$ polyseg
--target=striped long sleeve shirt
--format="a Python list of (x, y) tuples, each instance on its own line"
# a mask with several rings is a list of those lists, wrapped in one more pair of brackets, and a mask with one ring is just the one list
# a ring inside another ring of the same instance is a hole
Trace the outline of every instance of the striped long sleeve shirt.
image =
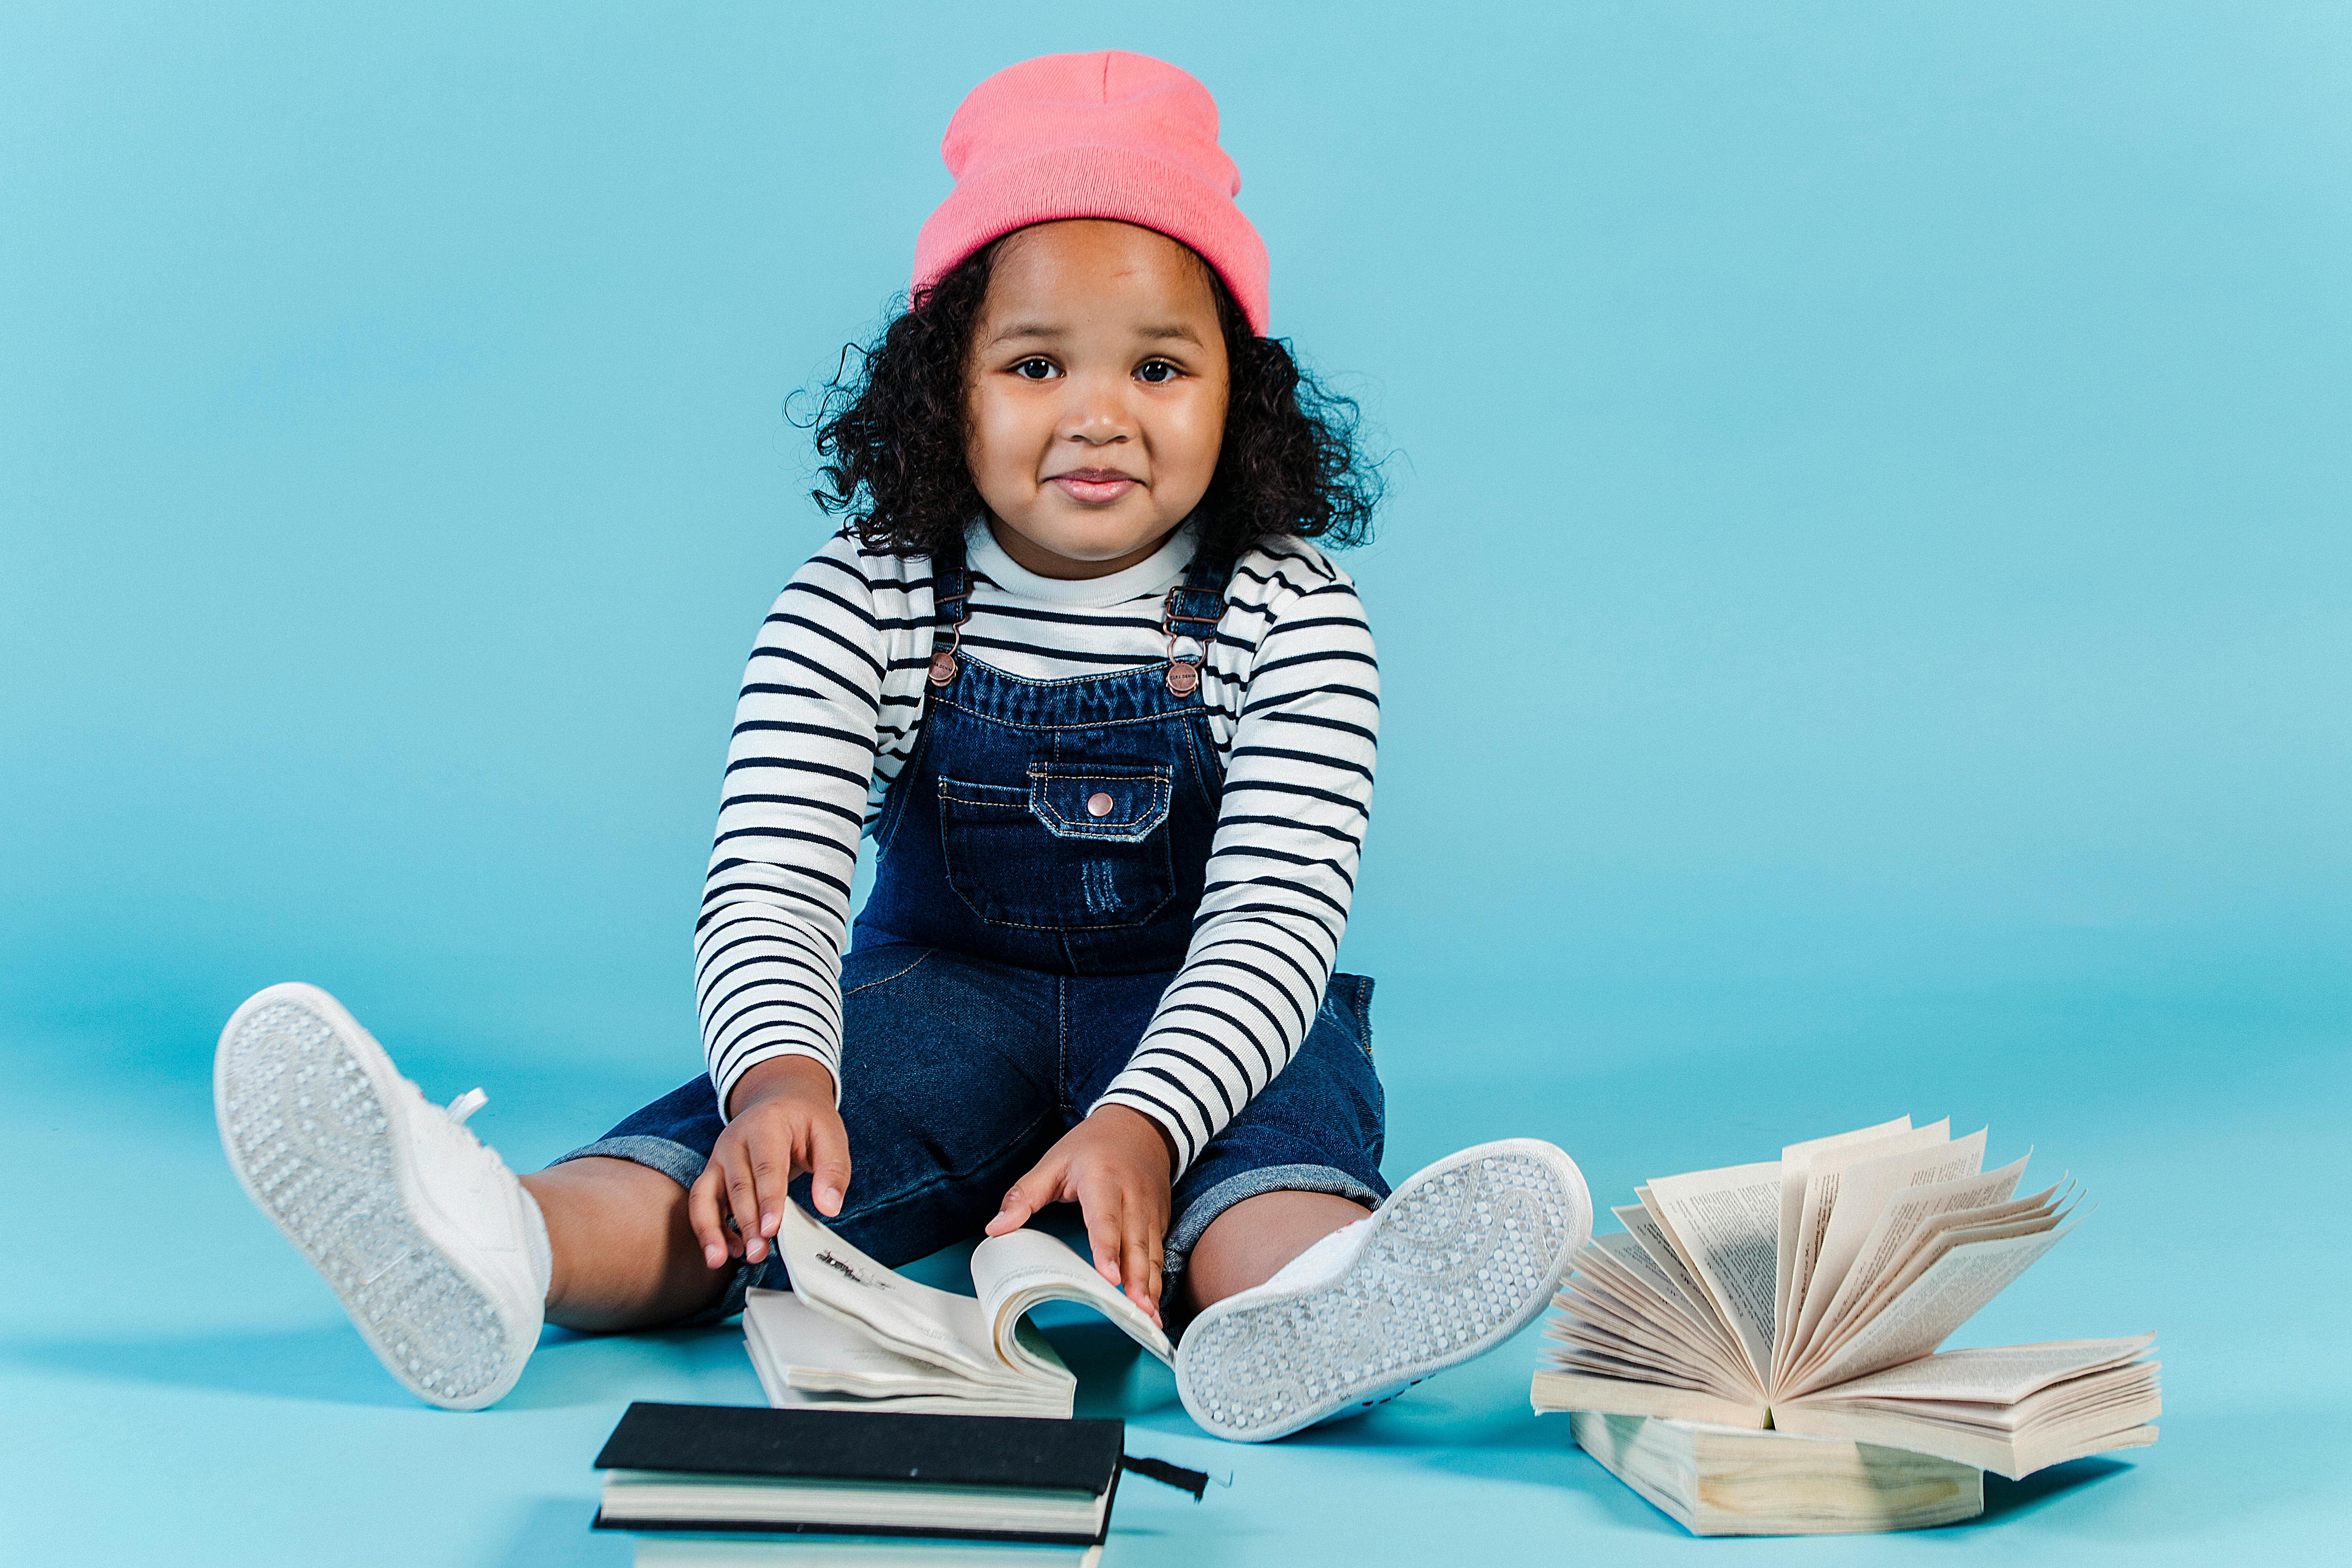
[[(1309, 542), (1276, 538), (1238, 562), (1223, 615), (1206, 650), (1201, 689), (1225, 780), (1202, 900), (1184, 962), (1127, 1066), (1097, 1103), (1125, 1103), (1168, 1130), (1181, 1167), (1290, 1060), (1315, 1016), (1337, 956), (1353, 889), (1373, 781), (1379, 704), (1374, 647), (1352, 582)], [(869, 551), (845, 530), (793, 576), (762, 625), (742, 686), (696, 940), (698, 1002), (709, 1068), (722, 1109), (741, 1074), (761, 1060), (798, 1054), (822, 1061), (840, 1082), (841, 959), (847, 943), (855, 856), (921, 731), (934, 631), (930, 562)], [(966, 542), (973, 588), (961, 647), (971, 656), (1025, 679), (1053, 679), (1149, 666), (1168, 657), (1160, 605), (1192, 556), (1192, 533), (1181, 530), (1152, 558), (1112, 576), (1073, 583), (1025, 572), (978, 525)]]

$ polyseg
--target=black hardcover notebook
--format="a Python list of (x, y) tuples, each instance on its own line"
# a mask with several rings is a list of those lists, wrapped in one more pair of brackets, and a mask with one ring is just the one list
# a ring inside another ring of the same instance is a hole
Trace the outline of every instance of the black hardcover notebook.
[(596, 1528), (647, 1532), (692, 1531), (940, 1536), (1081, 1544), (1103, 1540), (1120, 1468), (1124, 1432), (1121, 1421), (814, 1411), (642, 1403), (632, 1404), (594, 1462), (606, 1475)]

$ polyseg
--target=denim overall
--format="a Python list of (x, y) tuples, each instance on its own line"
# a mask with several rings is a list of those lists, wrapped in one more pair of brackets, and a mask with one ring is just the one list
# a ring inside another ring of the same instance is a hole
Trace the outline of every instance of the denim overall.
[[(844, 962), (841, 1101), (854, 1169), (835, 1230), (881, 1262), (896, 1267), (978, 1233), (1013, 1184), (1083, 1115), (1127, 1062), (1188, 950), (1216, 824), (1223, 776), (1200, 688), (1200, 658), (1177, 656), (1180, 637), (1207, 645), (1222, 615), (1230, 564), (1197, 562), (1166, 602), (1169, 659), (1110, 674), (1033, 682), (987, 666), (960, 647), (971, 586), (960, 543), (934, 558), (935, 642), (922, 733), (876, 820), (877, 879)], [(1202, 1229), (1234, 1202), (1276, 1189), (1332, 1193), (1371, 1205), (1381, 1199), (1382, 1096), (1370, 1062), (1370, 979), (1337, 973), (1296, 1057), (1212, 1139), (1175, 1184), (1165, 1267), (1172, 1281)], [(723, 1126), (709, 1079), (701, 1076), (623, 1121), (603, 1139), (567, 1155), (629, 1158), (692, 1184)], [(783, 1286), (782, 1266), (774, 1257), (742, 1269), (718, 1312), (739, 1311), (746, 1285)], [(793, 1191), (808, 1203), (805, 1174)]]

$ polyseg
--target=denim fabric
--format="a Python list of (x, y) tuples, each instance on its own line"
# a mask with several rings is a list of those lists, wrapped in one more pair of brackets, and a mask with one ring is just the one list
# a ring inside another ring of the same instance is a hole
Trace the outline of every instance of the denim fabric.
[[(1170, 690), (1164, 664), (1106, 676), (1030, 682), (958, 654), (954, 680), (932, 692), (918, 750), (895, 781), (876, 826), (877, 882), (856, 924), (856, 944), (908, 943), (951, 950), (1050, 974), (1133, 975), (1172, 973), (1182, 964), (1202, 891), (1223, 781), (1201, 695)], [(1223, 592), (1223, 572), (1197, 566), (1183, 593)], [(957, 562), (935, 567), (943, 581), (961, 569)]]
[[(857, 949), (844, 963), (845, 1020), (841, 1107), (854, 1164), (843, 1213), (829, 1225), (879, 1262), (897, 1267), (978, 1233), (1015, 1182), (1076, 1122), (1124, 1064), (1173, 974), (1077, 978), (1050, 974), (940, 949), (894, 945)], [(1209, 1222), (1242, 1199), (1276, 1189), (1332, 1193), (1374, 1205), (1389, 1192), (1381, 1175), (1384, 1102), (1370, 1055), (1369, 978), (1339, 973), (1297, 1057), (1206, 1147), (1175, 1185), (1164, 1268), (1172, 1281)], [(633, 1160), (689, 1185), (700, 1173), (723, 1125), (709, 1079), (699, 1076), (562, 1159), (602, 1156)], [(783, 1288), (784, 1271), (773, 1256), (761, 1265), (742, 1267), (717, 1316), (738, 1311), (747, 1285)], [(806, 1205), (810, 1181), (803, 1174), (791, 1190)]]
[[(937, 638), (955, 674), (931, 693), (919, 748), (893, 784), (876, 825), (877, 879), (845, 963), (841, 1105), (855, 1170), (836, 1230), (887, 1266), (907, 1263), (980, 1231), (1011, 1185), (1079, 1120), (1128, 1061), (1188, 951), (1218, 815), (1223, 777), (1200, 692), (1171, 690), (1168, 664), (1045, 683), (1016, 679), (961, 653), (954, 636), (966, 580), (959, 549), (933, 563), (942, 617)], [(1207, 1225), (1234, 1203), (1272, 1190), (1324, 1191), (1373, 1205), (1381, 1199), (1382, 1093), (1370, 1060), (1370, 979), (1337, 973), (1297, 1054), (1208, 1144), (1175, 1185), (1165, 1266), (1172, 1280)], [(601, 1140), (564, 1156), (625, 1158), (691, 1184), (724, 1126), (709, 1079), (699, 1078), (632, 1115)], [(1169, 599), (1170, 631), (1212, 636), (1230, 568), (1199, 563)], [(785, 1283), (780, 1262), (741, 1268), (719, 1314), (739, 1310), (746, 1285)], [(806, 1175), (793, 1189), (807, 1203)]]

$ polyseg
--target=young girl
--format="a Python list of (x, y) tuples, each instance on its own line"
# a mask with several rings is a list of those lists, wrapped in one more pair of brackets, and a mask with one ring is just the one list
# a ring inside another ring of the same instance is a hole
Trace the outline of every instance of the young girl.
[[(1161, 61), (1118, 52), (1035, 58), (982, 82), (952, 118), (942, 148), (956, 187), (920, 230), (909, 305), (824, 405), (821, 501), (851, 520), (781, 594), (750, 658), (695, 943), (707, 1072), (539, 1173), (519, 1179), (461, 1126), (483, 1094), (430, 1108), (352, 1016), (315, 987), (281, 984), (249, 999), (223, 1032), (215, 1089), (225, 1147), (249, 1195), (325, 1276), (386, 1368), (424, 1399), (456, 1409), (488, 1405), (514, 1384), (545, 1321), (596, 1331), (714, 1319), (740, 1310), (746, 1287), (785, 1285), (772, 1241), (793, 1194), (886, 1265), (1076, 1202), (1102, 1276), (1182, 1329), (1176, 1370), (1184, 1405), (1213, 1434), (1255, 1441), (1368, 1405), (1501, 1342), (1540, 1312), (1590, 1222), (1584, 1182), (1564, 1152), (1530, 1139), (1473, 1147), (1387, 1190), (1365, 978), (1334, 972), (1371, 793), (1379, 698), (1371, 640), (1353, 585), (1308, 539), (1360, 539), (1374, 493), (1345, 419), (1266, 331), (1268, 268), (1204, 88)], [(847, 906), (860, 834), (875, 839), (877, 880), (851, 936)]]

